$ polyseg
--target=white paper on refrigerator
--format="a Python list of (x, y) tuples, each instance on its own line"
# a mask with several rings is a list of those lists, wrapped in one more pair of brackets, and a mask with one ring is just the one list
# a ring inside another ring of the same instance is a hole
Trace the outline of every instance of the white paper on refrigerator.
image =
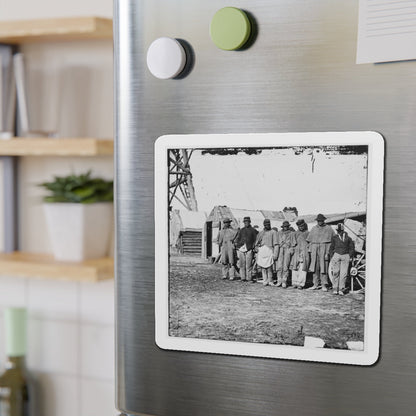
[(359, 7), (358, 41), (356, 63), (359, 64), (398, 61), (416, 59), (416, 0), (360, 0)]

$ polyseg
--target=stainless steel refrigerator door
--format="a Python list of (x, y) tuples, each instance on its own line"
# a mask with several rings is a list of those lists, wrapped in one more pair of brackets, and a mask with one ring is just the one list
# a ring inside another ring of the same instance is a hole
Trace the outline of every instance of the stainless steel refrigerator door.
[[(416, 157), (416, 61), (362, 66), (355, 64), (358, 10), (358, 1), (326, 0), (313, 1), (303, 0), (240, 0), (227, 4), (220, 0), (115, 0), (116, 164), (117, 284), (117, 407), (128, 414), (142, 413), (160, 416), (250, 415), (339, 416), (373, 415), (382, 416), (414, 416), (416, 407), (414, 388), (416, 381), (416, 284), (415, 280), (416, 252), (415, 198)], [(347, 131), (352, 130), (373, 130), (381, 132), (386, 139), (386, 159), (381, 351), (379, 362), (371, 367), (360, 367), (167, 351), (159, 350), (154, 341), (154, 221), (153, 146), (157, 137), (165, 134), (250, 132), (323, 131)], [(246, 51), (228, 52), (217, 49), (210, 39), (208, 31), (210, 20), (217, 10), (229, 4), (251, 12), (257, 21), (258, 35), (255, 44)], [(146, 49), (160, 35), (186, 39), (195, 51), (195, 67), (186, 79), (163, 81), (154, 78), (146, 68)]]

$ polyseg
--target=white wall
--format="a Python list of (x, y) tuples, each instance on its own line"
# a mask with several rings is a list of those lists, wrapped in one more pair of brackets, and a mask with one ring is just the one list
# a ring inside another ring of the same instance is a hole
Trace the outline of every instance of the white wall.
[(112, 12), (113, 4), (112, 0), (35, 0), (0, 0), (0, 20), (16, 20), (40, 18), (68, 17), (79, 16), (89, 16), (112, 17)]
[[(34, 380), (36, 404), (36, 416), (114, 416), (116, 412), (114, 406), (114, 281), (108, 281), (95, 284), (35, 279), (26, 279), (0, 275), (0, 367), (4, 362), (4, 332), (3, 311), (6, 306), (26, 306), (29, 311), (29, 340), (28, 365)], [(22, 50), (25, 55), (28, 80), (28, 91), (33, 129), (56, 130), (61, 137), (92, 137), (111, 138), (113, 134), (112, 105), (112, 40), (100, 41), (49, 43), (24, 45)], [(51, 179), (53, 175), (64, 175), (73, 171), (80, 172), (92, 169), (94, 173), (111, 179), (113, 173), (112, 157), (96, 158), (21, 158), (19, 171), (20, 223), (21, 250), (50, 253), (50, 244), (45, 225), (41, 204), (42, 189), (37, 187), (37, 183)], [(0, 0), (0, 20), (12, 20), (53, 17), (84, 16), (112, 17), (112, 0), (36, 0)], [(3, 238), (2, 226), (0, 226), (0, 242)], [(3, 190), (0, 184), (0, 207)]]

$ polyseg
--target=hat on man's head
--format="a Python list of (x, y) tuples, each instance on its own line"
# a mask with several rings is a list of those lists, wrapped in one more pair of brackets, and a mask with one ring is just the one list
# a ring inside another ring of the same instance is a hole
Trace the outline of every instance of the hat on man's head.
[(281, 227), (284, 228), (285, 227), (289, 227), (290, 225), (291, 224), (287, 221), (285, 221), (283, 222)]
[(249, 221), (250, 222), (251, 222), (251, 218), (247, 216), (245, 218), (244, 216), (243, 222)]
[(271, 224), (270, 219), (265, 219), (263, 222), (264, 225), (269, 224)]
[(327, 218), (322, 214), (318, 214), (316, 218), (315, 217), (315, 221), (325, 221)]
[(223, 223), (231, 223), (232, 221), (230, 218), (226, 217), (223, 219)]
[(299, 219), (298, 221), (297, 219), (296, 225), (301, 226), (299, 225), (304, 225), (306, 224), (304, 219)]

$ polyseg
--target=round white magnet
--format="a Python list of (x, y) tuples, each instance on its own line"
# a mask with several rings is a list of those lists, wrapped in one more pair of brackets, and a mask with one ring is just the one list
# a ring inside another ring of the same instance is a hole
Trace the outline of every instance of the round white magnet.
[(186, 63), (186, 52), (180, 43), (175, 39), (166, 37), (162, 37), (153, 41), (151, 45), (149, 46), (147, 54), (147, 65), (149, 70), (156, 78), (163, 79), (170, 79), (174, 78), (180, 74), (184, 68)]

